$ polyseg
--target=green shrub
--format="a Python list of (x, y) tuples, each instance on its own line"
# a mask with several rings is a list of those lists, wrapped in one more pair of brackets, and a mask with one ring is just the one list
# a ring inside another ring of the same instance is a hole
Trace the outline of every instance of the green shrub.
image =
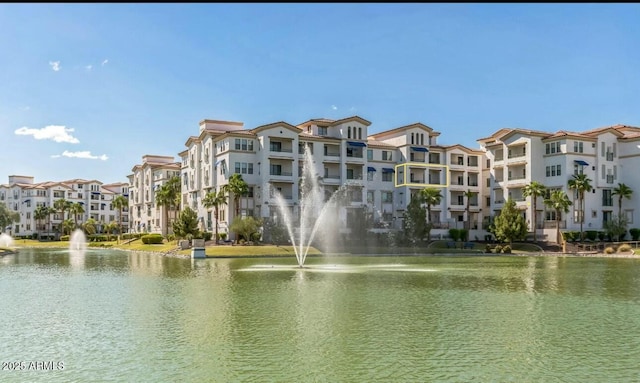
[(618, 247), (617, 252), (621, 253), (626, 252), (632, 251), (630, 250), (632, 249), (631, 246), (628, 244), (623, 244)]
[(501, 245), (496, 245), (494, 249), (495, 253), (501, 253), (503, 250), (503, 246)]
[(468, 239), (468, 230), (464, 229), (459, 229), (459, 236), (460, 240), (465, 241), (469, 240)]
[(585, 232), (586, 234), (586, 238), (591, 241), (595, 241), (597, 239), (598, 233), (599, 232), (592, 230), (590, 230)]
[(636, 228), (632, 228), (628, 230), (630, 231), (629, 232), (632, 237), (632, 240), (636, 241), (640, 239), (640, 229)]
[(226, 240), (227, 236), (227, 233), (225, 232), (220, 232), (222, 233), (218, 233), (218, 238), (221, 240)]
[(615, 253), (616, 250), (613, 247), (609, 246), (604, 249), (604, 253), (607, 254), (611, 254)]
[(69, 241), (70, 237), (69, 235), (64, 235), (60, 237), (60, 241)]
[(509, 255), (512, 251), (511, 247), (509, 245), (505, 245), (502, 249), (503, 254), (504, 253), (509, 253)]
[(167, 234), (166, 238), (168, 242), (175, 241), (176, 239), (176, 238), (175, 234)]
[(492, 250), (491, 245), (487, 244), (485, 248), (485, 253), (492, 253)]
[(163, 242), (163, 238), (161, 234), (149, 234), (141, 237), (142, 242), (145, 244), (162, 244)]
[(603, 231), (599, 231), (597, 232), (598, 236), (598, 240), (600, 241), (604, 241), (604, 240), (606, 236), (605, 232)]
[(458, 241), (456, 240), (460, 239), (460, 234), (461, 234), (459, 229), (452, 228), (450, 229), (449, 230), (449, 234), (451, 238), (454, 241)]
[(203, 236), (205, 240), (206, 241), (210, 241), (212, 238), (213, 237), (213, 233), (209, 232), (205, 232), (204, 231)]

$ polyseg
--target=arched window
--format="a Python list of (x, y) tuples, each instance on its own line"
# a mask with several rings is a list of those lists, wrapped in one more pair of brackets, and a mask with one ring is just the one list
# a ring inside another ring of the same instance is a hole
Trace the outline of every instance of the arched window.
[(358, 129), (359, 135), (358, 133), (359, 139), (362, 139), (362, 127), (359, 127)]
[(411, 133), (411, 144), (414, 144), (414, 133)]
[(352, 127), (348, 126), (348, 138), (351, 138), (351, 128)]

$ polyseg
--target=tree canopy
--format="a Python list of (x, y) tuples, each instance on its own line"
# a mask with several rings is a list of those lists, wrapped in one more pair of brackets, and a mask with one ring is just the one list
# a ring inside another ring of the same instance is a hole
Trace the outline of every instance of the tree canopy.
[(520, 212), (516, 208), (516, 203), (511, 199), (507, 199), (499, 215), (495, 218), (494, 225), (494, 234), (498, 240), (511, 244), (513, 241), (522, 240), (526, 237), (527, 231), (527, 226), (524, 218)]

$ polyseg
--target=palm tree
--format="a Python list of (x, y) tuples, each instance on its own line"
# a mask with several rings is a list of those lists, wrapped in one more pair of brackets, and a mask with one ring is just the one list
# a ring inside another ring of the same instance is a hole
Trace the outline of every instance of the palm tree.
[(572, 204), (567, 195), (564, 191), (560, 190), (554, 190), (547, 199), (544, 200), (544, 204), (548, 207), (555, 210), (556, 214), (556, 240), (558, 244), (561, 244), (560, 229), (560, 222), (562, 213), (568, 213)]
[(97, 222), (94, 218), (90, 218), (82, 225), (84, 230), (87, 235), (92, 235), (96, 233), (96, 230)]
[(466, 197), (466, 203), (467, 223), (466, 221), (467, 230), (471, 230), (471, 220), (472, 222), (470, 215), (470, 199), (474, 197), (474, 196), (478, 194), (478, 192), (472, 191), (469, 189), (465, 192), (463, 192), (464, 197)]
[(69, 209), (72, 204), (73, 203), (69, 201), (62, 198), (61, 199), (54, 201), (53, 206), (56, 211), (61, 212), (62, 216), (61, 226), (60, 224), (61, 233), (64, 228), (62, 223), (65, 221), (65, 211), (69, 210)]
[(524, 187), (522, 193), (524, 197), (531, 197), (532, 203), (533, 212), (532, 216), (533, 234), (533, 241), (536, 242), (537, 240), (537, 197), (545, 195), (546, 187), (541, 183), (537, 181), (533, 181)]
[(163, 235), (167, 235), (170, 227), (169, 222), (169, 210), (177, 211), (180, 205), (181, 189), (180, 178), (177, 176), (173, 176), (164, 184), (160, 188), (155, 194), (156, 204), (163, 207), (164, 213), (164, 223), (162, 230)]
[(46, 209), (49, 231), (48, 229), (48, 234), (50, 235), (52, 231), (51, 222), (51, 215), (56, 213), (57, 211), (57, 209), (53, 207), (47, 207)]
[(243, 179), (241, 174), (235, 173), (229, 178), (229, 183), (223, 186), (226, 192), (233, 194), (234, 204), (235, 210), (235, 214), (234, 218), (240, 215), (240, 198), (248, 194), (249, 188), (247, 183)]
[(48, 208), (42, 205), (39, 205), (34, 211), (34, 217), (36, 221), (36, 230), (38, 233), (38, 237), (40, 240), (40, 234), (38, 230), (37, 229), (39, 226), (39, 222), (48, 217), (49, 213)]
[(128, 206), (128, 199), (122, 195), (118, 195), (113, 199), (112, 204), (113, 208), (118, 210), (118, 230), (119, 228), (118, 242), (119, 244), (120, 237), (122, 234), (122, 209)]
[(586, 174), (581, 173), (576, 175), (574, 174), (568, 182), (569, 189), (576, 190), (578, 194), (579, 209), (580, 229), (580, 240), (584, 239), (583, 238), (584, 209), (584, 196), (585, 192), (589, 192), (593, 189), (590, 183), (591, 179), (588, 178)]
[(78, 227), (77, 222), (77, 215), (82, 214), (84, 214), (85, 211), (83, 205), (80, 203), (71, 203), (70, 207), (69, 205), (69, 210), (70, 214), (73, 214), (74, 222), (76, 228)]
[(431, 206), (439, 205), (443, 197), (439, 189), (431, 187), (429, 187), (420, 191), (423, 201), (426, 205), (428, 223), (431, 224)]
[(219, 208), (227, 203), (227, 198), (224, 188), (222, 188), (216, 193), (215, 191), (207, 193), (205, 197), (202, 202), (205, 208), (214, 208), (215, 228), (215, 235), (214, 240), (217, 245), (218, 241), (218, 226)]
[(611, 194), (614, 195), (618, 195), (619, 214), (617, 216), (622, 217), (621, 211), (623, 198), (631, 199), (631, 194), (632, 196), (633, 191), (630, 187), (623, 183), (618, 183), (618, 187), (614, 188)]

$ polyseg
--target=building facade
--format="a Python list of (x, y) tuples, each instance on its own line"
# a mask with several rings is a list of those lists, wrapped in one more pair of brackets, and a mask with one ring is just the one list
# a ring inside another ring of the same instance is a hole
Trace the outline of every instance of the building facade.
[[(346, 190), (346, 201), (339, 214), (339, 226), (342, 233), (348, 233), (363, 212), (370, 214), (378, 232), (402, 229), (402, 217), (413, 195), (428, 186), (441, 188), (442, 203), (433, 207), (431, 221), (436, 226), (431, 235), (444, 235), (449, 228), (467, 228), (482, 235), (484, 177), (486, 173), (483, 151), (470, 149), (460, 145), (440, 146), (436, 141), (440, 133), (421, 123), (414, 124), (371, 135), (367, 134), (371, 122), (357, 116), (338, 120), (312, 119), (296, 126), (281, 121), (247, 130), (238, 122), (205, 120), (200, 123), (200, 135), (189, 137), (185, 144), (187, 148), (178, 154), (182, 159), (182, 206), (188, 206), (197, 212), (203, 230), (213, 231), (215, 222), (211, 209), (203, 207), (202, 200), (209, 191), (217, 191), (229, 182), (231, 175), (240, 173), (249, 187), (249, 193), (235, 202), (233, 197), (221, 208), (217, 224), (220, 232), (229, 232), (229, 226), (235, 216), (276, 217), (280, 214), (276, 194), (281, 196), (292, 218), (300, 215), (300, 179), (305, 165), (311, 168), (324, 191), (327, 200), (339, 189)], [(305, 150), (309, 152), (309, 164), (305, 159)]]
[[(175, 218), (175, 211), (166, 206), (162, 206), (157, 203), (156, 197), (158, 190), (174, 176), (180, 176), (180, 164), (176, 162), (172, 156), (150, 155), (143, 155), (141, 164), (134, 165), (131, 175), (126, 176), (129, 180), (129, 204), (128, 208), (130, 220), (130, 231), (136, 233), (160, 233), (165, 234), (171, 231), (170, 221)], [(171, 210), (165, 213), (165, 209)]]
[[(550, 191), (563, 190), (573, 203), (569, 214), (560, 217), (560, 229), (576, 231), (580, 230), (581, 209), (576, 191), (569, 189), (568, 184), (574, 175), (584, 174), (589, 178), (592, 191), (585, 193), (583, 230), (603, 230), (607, 222), (619, 215), (625, 216), (629, 228), (638, 224), (638, 205), (640, 189), (640, 179), (632, 169), (640, 165), (640, 128), (622, 125), (616, 125), (582, 132), (560, 131), (553, 133), (520, 129), (501, 129), (489, 137), (478, 140), (489, 162), (490, 186), (488, 195), (493, 215), (497, 215), (507, 198), (513, 198), (529, 224), (529, 230), (534, 231), (533, 220), (537, 230), (551, 240), (555, 240), (556, 212), (545, 207), (542, 196), (538, 199), (534, 213), (531, 197), (523, 197), (523, 187), (534, 181), (542, 183)], [(618, 206), (619, 200), (613, 191), (621, 182), (635, 191), (629, 199), (623, 197), (621, 213)]]

